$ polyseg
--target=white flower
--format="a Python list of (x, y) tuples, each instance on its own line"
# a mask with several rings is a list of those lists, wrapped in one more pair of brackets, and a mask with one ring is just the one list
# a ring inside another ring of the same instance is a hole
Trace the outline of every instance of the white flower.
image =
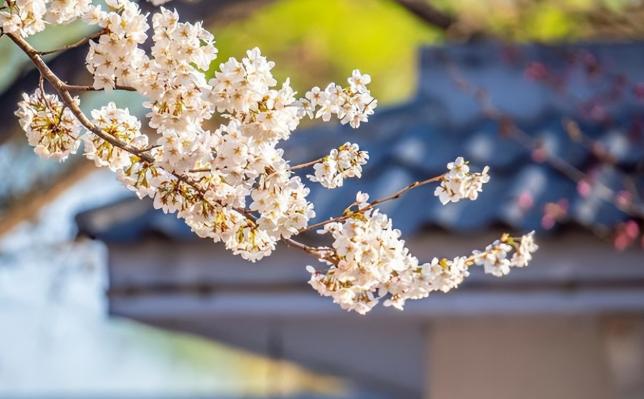
[(47, 0), (13, 0), (10, 2), (4, 1), (3, 7), (0, 11), (0, 26), (5, 33), (16, 33), (24, 37), (28, 37), (45, 29), (45, 15), (47, 11)]
[(174, 176), (165, 173), (164, 175), (159, 177), (155, 183), (156, 189), (154, 197), (153, 205), (155, 209), (160, 209), (165, 213), (172, 213), (185, 212), (189, 210), (194, 198), (194, 191), (192, 187), (182, 182)]
[(367, 74), (363, 74), (358, 70), (356, 69), (352, 71), (352, 76), (347, 80), (350, 85), (351, 89), (355, 92), (360, 93), (368, 93), (367, 86), (371, 81), (371, 76)]
[(308, 175), (309, 181), (318, 182), (323, 186), (330, 189), (341, 187), (345, 178), (360, 178), (362, 174), (362, 165), (366, 164), (369, 157), (367, 151), (360, 151), (358, 145), (347, 142), (336, 149), (331, 150), (330, 154), (314, 165), (314, 175)]
[(130, 190), (134, 192), (141, 199), (147, 197), (154, 197), (158, 183), (161, 181), (161, 176), (166, 173), (153, 164), (147, 162), (136, 156), (129, 156), (130, 164), (116, 171), (118, 179)]
[(483, 266), (485, 273), (500, 277), (509, 273), (512, 264), (508, 257), (509, 252), (512, 250), (512, 246), (498, 240), (497, 240), (486, 247), (484, 251), (474, 251), (473, 256), (475, 264)]
[(353, 128), (357, 128), (362, 122), (366, 122), (369, 116), (373, 114), (378, 102), (372, 97), (367, 87), (371, 80), (370, 75), (362, 74), (358, 70), (354, 70), (348, 81), (351, 87), (344, 89), (334, 83), (329, 84), (323, 92), (316, 86), (304, 95), (306, 96), (298, 101), (301, 116), (307, 115), (311, 118), (320, 118), (324, 121), (329, 121), (335, 114), (342, 124), (350, 124)]
[[(140, 132), (141, 125), (139, 120), (130, 114), (128, 110), (118, 108), (112, 101), (108, 105), (91, 112), (94, 124), (106, 134), (124, 143), (141, 149), (147, 147), (148, 142), (147, 137)], [(89, 159), (94, 161), (97, 166), (106, 166), (115, 171), (121, 169), (130, 165), (130, 158), (131, 154), (125, 150), (115, 146), (102, 138), (91, 132), (87, 132), (82, 138), (84, 143), (85, 156)]]
[(145, 65), (146, 57), (145, 52), (137, 47), (147, 39), (147, 32), (149, 28), (146, 15), (141, 14), (139, 7), (136, 3), (128, 0), (111, 0), (106, 2), (110, 10), (106, 12), (99, 7), (94, 6), (88, 7), (84, 17), (88, 22), (96, 23), (108, 31), (100, 36), (97, 42), (90, 41), (90, 48), (86, 58), (87, 69), (94, 75), (93, 88), (98, 89), (113, 89), (117, 83), (121, 85), (136, 85), (140, 80), (141, 68)]
[(23, 94), (23, 100), (19, 102), (16, 114), (19, 118), (19, 122), (22, 128), (26, 133), (27, 139), (30, 145), (34, 146), (34, 150), (39, 156), (55, 158), (62, 161), (66, 159), (70, 153), (75, 153), (79, 145), (79, 134), (82, 127), (69, 108), (65, 107), (58, 96), (49, 94), (44, 95), (37, 89), (32, 95)]
[(452, 260), (448, 260), (444, 258), (440, 260), (434, 258), (430, 264), (431, 271), (427, 277), (427, 279), (430, 283), (432, 290), (439, 290), (443, 292), (447, 292), (461, 284), (464, 279), (469, 276), (469, 271), (466, 265), (466, 257), (457, 257)]
[(448, 171), (443, 177), (440, 185), (436, 188), (434, 193), (444, 205), (450, 202), (458, 202), (463, 199), (476, 200), (478, 197), (478, 193), (482, 191), (482, 186), (490, 180), (488, 175), (489, 167), (485, 166), (482, 172), (478, 173), (470, 172), (469, 167), (462, 157), (459, 157), (453, 162), (447, 164)]
[(71, 22), (81, 17), (90, 10), (91, 0), (49, 0), (47, 7), (47, 12), (45, 19), (48, 23), (57, 24), (63, 24)]
[[(515, 266), (509, 259), (509, 254), (516, 248), (509, 244), (513, 239), (506, 235), (486, 247), (485, 251), (474, 251), (470, 257), (460, 256), (452, 259), (442, 258), (433, 258), (429, 263), (419, 264), (418, 259), (411, 255), (400, 238), (400, 232), (392, 228), (390, 219), (375, 209), (366, 209), (368, 198), (367, 194), (359, 193), (356, 198), (357, 210), (345, 212), (346, 221), (327, 223), (319, 233), (333, 235), (332, 253), (324, 252), (320, 259), (331, 266), (323, 273), (310, 266), (306, 269), (311, 275), (309, 284), (323, 296), (329, 296), (344, 309), (364, 314), (376, 305), (381, 298), (385, 298), (384, 305), (402, 309), (407, 300), (424, 298), (436, 291), (447, 292), (459, 286), (469, 274), (469, 266), (482, 265), (486, 273), (501, 276), (509, 273), (510, 267)], [(516, 249), (519, 253), (523, 245), (525, 253), (536, 250), (531, 233), (522, 238), (522, 242)]]
[[(418, 260), (410, 254), (400, 237), (400, 231), (392, 228), (391, 220), (377, 210), (371, 209), (366, 211), (356, 212), (344, 221), (326, 224), (321, 234), (331, 234), (334, 240), (332, 246), (334, 251), (335, 261), (326, 273), (314, 273), (309, 282), (321, 295), (331, 296), (342, 308), (364, 313), (372, 308), (381, 296), (391, 293), (394, 298), (402, 295), (404, 291), (400, 289), (401, 285), (397, 283), (402, 275), (418, 268)], [(360, 193), (355, 200), (359, 204), (364, 204), (367, 199), (366, 194)]]
[(521, 237), (519, 245), (516, 250), (512, 257), (511, 261), (514, 266), (518, 267), (522, 267), (526, 266), (532, 259), (532, 254), (538, 250), (538, 246), (534, 240), (534, 231), (530, 232), (531, 233), (526, 234)]
[(309, 190), (302, 183), (299, 177), (289, 177), (290, 173), (285, 168), (280, 171), (261, 178), (257, 188), (251, 190), (251, 197), (253, 201), (250, 206), (250, 210), (259, 212), (261, 216), (257, 221), (258, 225), (272, 237), (276, 239), (283, 238), (289, 238), (307, 226), (309, 220), (315, 216), (313, 205), (306, 200)]
[[(127, 110), (110, 103), (91, 112), (93, 127), (82, 117), (88, 131), (82, 138), (86, 157), (114, 171), (120, 181), (140, 198), (151, 197), (154, 208), (178, 216), (200, 237), (223, 243), (227, 250), (253, 262), (271, 254), (280, 240), (288, 239), (307, 230), (315, 214), (313, 204), (306, 199), (310, 191), (299, 177), (295, 176), (279, 145), (289, 138), (304, 116), (328, 121), (334, 118), (356, 129), (372, 115), (377, 104), (368, 88), (372, 77), (354, 69), (345, 88), (332, 82), (323, 89), (315, 87), (298, 99), (287, 78), (280, 86), (272, 74), (275, 64), (254, 47), (239, 60), (232, 58), (221, 64), (209, 82), (205, 76), (217, 54), (213, 35), (199, 23), (181, 22), (177, 12), (162, 8), (152, 16), (151, 49), (142, 46), (148, 41), (148, 15), (142, 13), (137, 3), (130, 0), (106, 0), (95, 6), (88, 0), (11, 0), (0, 9), (0, 27), (5, 31), (26, 37), (44, 29), (48, 23), (65, 24), (80, 18), (101, 28), (98, 39), (90, 41), (86, 61), (95, 89), (131, 88), (145, 97), (144, 104), (154, 145), (148, 146), (148, 135), (141, 133), (142, 123)], [(502, 277), (514, 267), (526, 267), (537, 247), (531, 233), (517, 239), (506, 234), (483, 250), (452, 258), (433, 258), (424, 264), (412, 255), (389, 217), (374, 207), (383, 200), (370, 202), (367, 193), (358, 192), (355, 201), (337, 218), (323, 222), (319, 233), (330, 237), (331, 245), (311, 246), (290, 241), (328, 266), (323, 272), (307, 266), (310, 285), (322, 295), (330, 297), (343, 308), (365, 314), (383, 299), (384, 305), (402, 309), (407, 301), (424, 298), (436, 291), (448, 292), (462, 283), (473, 265), (482, 265), (486, 273)], [(81, 125), (77, 118), (78, 98), (64, 104), (59, 97), (37, 92), (23, 96), (16, 113), (31, 145), (39, 155), (63, 159), (78, 149)], [(369, 155), (355, 144), (345, 143), (314, 164), (310, 179), (328, 188), (341, 187), (345, 178), (360, 178)], [(487, 166), (479, 173), (472, 172), (461, 157), (448, 164), (448, 169), (435, 193), (443, 203), (476, 198), (489, 178)], [(225, 122), (210, 131), (206, 126), (215, 114)], [(157, 6), (166, 0), (149, 0)]]

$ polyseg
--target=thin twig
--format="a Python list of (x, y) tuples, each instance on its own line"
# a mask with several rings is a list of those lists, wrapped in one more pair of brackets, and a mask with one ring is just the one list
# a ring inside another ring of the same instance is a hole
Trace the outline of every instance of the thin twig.
[[(322, 161), (323, 159), (324, 158), (321, 158), (311, 161), (305, 163), (297, 164), (288, 168), (291, 171), (302, 169), (312, 166), (317, 163)], [(192, 169), (188, 171), (191, 173), (201, 173), (210, 172), (212, 168), (199, 168), (197, 169)], [(271, 172), (267, 177), (271, 177), (275, 172)]]
[(42, 56), (52, 54), (58, 52), (69, 50), (75, 48), (80, 47), (86, 44), (90, 41), (99, 37), (107, 32), (107, 29), (102, 29), (76, 42), (62, 47), (57, 49), (45, 51), (38, 51), (37, 53)]
[(46, 94), (44, 86), (44, 79), (42, 75), (42, 73), (39, 77), (39, 86), (40, 94), (44, 103), (49, 110), (53, 112), (54, 110), (48, 100)]
[(597, 157), (600, 161), (617, 167), (617, 160), (598, 142), (585, 135), (583, 131), (577, 122), (569, 118), (564, 118), (562, 121), (562, 125), (571, 140), (578, 142), (591, 153)]
[(141, 155), (143, 153), (144, 153), (148, 152), (154, 149), (159, 148), (162, 146), (158, 144), (154, 144), (156, 145), (151, 145), (145, 148), (140, 150)]
[(290, 166), (289, 168), (291, 171), (296, 170), (307, 168), (316, 164), (323, 161), (324, 157), (323, 157), (307, 162)]
[(426, 23), (445, 31), (451, 27), (456, 23), (456, 19), (451, 15), (445, 13), (439, 10), (426, 0), (395, 0), (396, 3)]
[(328, 252), (333, 250), (326, 247), (318, 247), (310, 246), (306, 244), (302, 243), (291, 238), (284, 238), (285, 243), (289, 246), (302, 250), (310, 254), (315, 254), (313, 255), (319, 256), (323, 252)]
[[(355, 211), (347, 212), (341, 216), (336, 217), (332, 217), (328, 219), (308, 226), (300, 230), (300, 233), (321, 227), (327, 224), (335, 222), (340, 222), (350, 218), (356, 214), (363, 213), (383, 203), (393, 200), (398, 199), (408, 192), (414, 189), (425, 185), (431, 183), (440, 181), (443, 177), (443, 175), (433, 177), (414, 182), (391, 194), (384, 197), (382, 197), (371, 202), (367, 206), (359, 208)], [(355, 202), (348, 207), (355, 205)]]
[[(78, 85), (64, 84), (64, 89), (71, 92), (75, 92), (96, 91), (104, 91), (107, 90), (102, 88), (100, 89), (94, 88), (93, 86), (87, 85)], [(121, 85), (115, 85), (113, 90), (134, 91), (138, 91), (134, 87)]]

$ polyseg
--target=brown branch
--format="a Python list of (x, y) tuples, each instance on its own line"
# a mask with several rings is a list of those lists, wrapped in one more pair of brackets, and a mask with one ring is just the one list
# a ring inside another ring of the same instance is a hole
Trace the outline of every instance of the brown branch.
[[(50, 69), (35, 49), (25, 40), (21, 36), (11, 33), (6, 33), (9, 38), (28, 56), (44, 78), (53, 86), (63, 102), (85, 128), (107, 142), (136, 156), (145, 162), (153, 165), (155, 162), (154, 158), (145, 153), (153, 147), (141, 149), (131, 145), (105, 132), (89, 120), (79, 107), (67, 89), (67, 85)], [(182, 175), (172, 171), (167, 172), (194, 188), (205, 202), (205, 191), (195, 182), (190, 177)], [(243, 214), (247, 215), (246, 210), (238, 210)]]
[[(151, 157), (145, 153), (156, 146), (151, 146), (144, 149), (140, 149), (130, 145), (104, 132), (97, 126), (90, 121), (78, 106), (71, 95), (68, 90), (69, 85), (64, 82), (50, 69), (36, 50), (25, 40), (21, 36), (11, 33), (5, 34), (25, 53), (40, 72), (43, 77), (51, 84), (60, 96), (62, 101), (71, 111), (83, 126), (96, 135), (114, 146), (122, 149), (138, 157), (144, 161), (152, 164), (156, 161)], [(203, 200), (206, 201), (204, 190), (195, 182), (187, 176), (168, 171), (178, 179), (193, 187), (200, 195)], [(303, 249), (312, 254), (319, 253), (317, 248), (309, 246), (292, 239), (286, 241), (292, 246)], [(255, 219), (251, 212), (246, 209), (235, 209), (239, 212), (246, 216), (247, 219), (254, 224)]]
[(315, 164), (323, 161), (324, 157), (320, 158), (318, 158), (318, 159), (303, 163), (294, 165), (289, 168), (291, 171), (296, 170), (302, 169), (315, 165)]
[(356, 214), (363, 213), (383, 203), (393, 200), (398, 199), (408, 192), (414, 189), (425, 185), (431, 183), (440, 181), (443, 177), (443, 175), (433, 177), (414, 182), (393, 193), (370, 202), (367, 206), (360, 208), (355, 211), (348, 211), (352, 206), (357, 204), (355, 202), (350, 205), (342, 216), (335, 217), (310, 225), (303, 229), (301, 229), (299, 233), (301, 233), (318, 228), (333, 222), (340, 222), (350, 218)]
[[(157, 146), (152, 146), (142, 149), (133, 146), (111, 135), (106, 133), (87, 118), (71, 95), (70, 91), (92, 90), (87, 86), (79, 86), (69, 85), (60, 79), (47, 65), (42, 58), (39, 52), (20, 36), (12, 33), (5, 34), (28, 56), (43, 78), (51, 84), (60, 97), (63, 103), (86, 129), (112, 145), (130, 153), (151, 164), (155, 163), (155, 159), (146, 153)], [(443, 176), (438, 176), (424, 180), (415, 182), (392, 194), (374, 201), (365, 207), (353, 212), (315, 224), (303, 229), (299, 233), (336, 221), (342, 221), (358, 213), (365, 212), (384, 202), (399, 198), (408, 191), (432, 182), (439, 181)], [(332, 248), (310, 246), (290, 238), (284, 238), (285, 243), (290, 246), (304, 251), (320, 259), (332, 260), (334, 255)], [(208, 201), (205, 197), (205, 191), (189, 177), (168, 171), (178, 179), (193, 187), (204, 201)], [(246, 217), (251, 223), (255, 224), (255, 216), (247, 209), (235, 209)], [(296, 165), (290, 169), (298, 169), (310, 166), (321, 160), (320, 159)], [(127, 90), (134, 88), (123, 88)], [(218, 202), (219, 205), (224, 206)]]
[(37, 53), (42, 56), (52, 54), (58, 52), (69, 50), (75, 48), (80, 47), (86, 44), (90, 41), (99, 37), (107, 32), (107, 29), (102, 29), (76, 42), (62, 47), (57, 49), (45, 51), (38, 51)]
[(312, 255), (318, 258), (323, 258), (323, 253), (328, 252), (333, 252), (332, 248), (324, 247), (318, 247), (310, 246), (306, 244), (302, 243), (291, 238), (285, 238), (283, 239), (287, 246), (299, 249)]
[(456, 23), (456, 19), (452, 16), (439, 10), (426, 0), (394, 0), (395, 2), (420, 19), (424, 22), (440, 29), (446, 31)]
[[(92, 86), (86, 85), (78, 85), (64, 84), (63, 88), (68, 91), (73, 92), (99, 91), (104, 91), (107, 89), (97, 89)], [(119, 85), (115, 85), (114, 90), (133, 91), (138, 91), (134, 87), (128, 86)]]
[(154, 161), (151, 157), (141, 154), (141, 150), (122, 141), (104, 132), (90, 121), (80, 109), (69, 92), (66, 88), (67, 84), (55, 75), (35, 49), (24, 39), (19, 35), (12, 33), (5, 33), (29, 58), (42, 75), (54, 88), (61, 98), (62, 102), (67, 106), (83, 126), (102, 139), (119, 148), (138, 156), (147, 162), (153, 163)]
[[(318, 159), (311, 161), (299, 164), (294, 165), (288, 168), (292, 171), (295, 170), (303, 169), (312, 166), (317, 163), (322, 161), (324, 159), (322, 158), (318, 158)], [(201, 168), (197, 169), (191, 169), (190, 172), (193, 173), (200, 173), (209, 172), (212, 170), (209, 168)], [(267, 176), (271, 177), (274, 172), (270, 174)]]

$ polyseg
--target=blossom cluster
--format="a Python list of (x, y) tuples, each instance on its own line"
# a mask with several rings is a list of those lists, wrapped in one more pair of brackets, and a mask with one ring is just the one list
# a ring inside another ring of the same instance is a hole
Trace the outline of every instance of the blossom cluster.
[(377, 100), (372, 97), (367, 87), (371, 80), (370, 75), (362, 73), (357, 69), (352, 72), (352, 76), (348, 80), (349, 86), (344, 88), (334, 83), (329, 84), (323, 91), (319, 87), (315, 87), (306, 93), (304, 98), (300, 100), (301, 107), (301, 111), (311, 118), (320, 118), (324, 121), (329, 121), (335, 114), (343, 125), (348, 123), (354, 128), (360, 127), (361, 122), (368, 121), (368, 116), (372, 115), (377, 104)]
[(347, 142), (336, 149), (332, 149), (330, 153), (319, 162), (314, 164), (314, 175), (308, 175), (309, 181), (318, 182), (323, 186), (330, 189), (341, 187), (345, 178), (360, 178), (362, 174), (362, 166), (366, 164), (369, 158), (368, 152), (360, 150), (358, 145)]
[(441, 184), (436, 188), (434, 193), (444, 205), (450, 202), (458, 202), (463, 199), (476, 200), (479, 194), (482, 190), (483, 185), (489, 181), (488, 169), (487, 165), (481, 172), (471, 172), (467, 163), (461, 156), (454, 161), (447, 164), (448, 172), (441, 178)]
[(482, 251), (473, 251), (473, 261), (476, 265), (484, 266), (485, 273), (500, 277), (508, 274), (512, 267), (525, 267), (532, 259), (532, 254), (539, 248), (534, 241), (534, 231), (521, 237), (518, 243), (512, 238), (506, 235), (501, 240), (497, 240), (490, 244)]
[(107, 11), (100, 6), (92, 5), (84, 16), (86, 20), (103, 28), (105, 33), (99, 36), (98, 41), (89, 41), (90, 47), (86, 59), (86, 64), (89, 71), (94, 77), (94, 89), (113, 89), (117, 83), (121, 85), (131, 85), (138, 80), (137, 72), (143, 64), (145, 59), (145, 52), (137, 47), (147, 39), (147, 31), (149, 27), (147, 21), (147, 15), (142, 14), (137, 4), (127, 0), (106, 0)]
[[(92, 112), (92, 125), (115, 140), (107, 140), (89, 130), (83, 137), (84, 155), (98, 166), (109, 167), (126, 186), (141, 198), (151, 197), (155, 207), (184, 219), (197, 235), (222, 242), (234, 253), (254, 262), (270, 254), (279, 240), (289, 238), (305, 229), (315, 215), (313, 206), (307, 199), (309, 191), (299, 177), (294, 176), (278, 145), (289, 137), (307, 112), (302, 109), (307, 99), (298, 99), (288, 80), (279, 86), (272, 73), (274, 63), (266, 59), (257, 48), (249, 50), (241, 60), (231, 58), (223, 63), (210, 81), (205, 80), (205, 72), (217, 55), (213, 36), (198, 23), (180, 22), (177, 12), (162, 8), (151, 17), (151, 25), (136, 3), (128, 0), (107, 0), (104, 6), (89, 5), (81, 17), (103, 28), (96, 41), (91, 41), (86, 63), (93, 76), (95, 89), (111, 89), (129, 85), (145, 97), (144, 107), (148, 109), (148, 126), (156, 135), (143, 135), (141, 122), (126, 109), (120, 109), (113, 103)], [(370, 78), (355, 71), (346, 89), (331, 83), (338, 91), (334, 97), (316, 102), (312, 107), (329, 110), (341, 120), (348, 117), (366, 121), (376, 104), (367, 87)], [(348, 156), (353, 151), (362, 159), (367, 155), (350, 146), (341, 151), (337, 161), (346, 177), (360, 175), (359, 166), (350, 166)], [(212, 132), (203, 126), (216, 112), (226, 121)], [(140, 45), (147, 40), (150, 27), (152, 45), (149, 52)], [(118, 146), (115, 142), (127, 146), (127, 150)]]
[[(90, 0), (6, 0), (0, 12), (0, 26), (5, 33), (16, 33), (24, 37), (28, 37), (45, 29), (48, 24), (66, 24), (82, 18), (105, 27), (109, 22), (105, 19), (106, 14), (102, 13), (98, 7), (92, 5)], [(113, 10), (118, 10), (122, 8), (131, 8), (128, 1), (106, 0), (106, 4)], [(171, 0), (149, 0), (156, 6), (165, 3)], [(117, 21), (113, 20), (109, 24), (118, 31)], [(125, 23), (129, 22), (126, 18)]]
[(36, 153), (43, 157), (64, 160), (78, 149), (81, 126), (69, 108), (65, 107), (57, 96), (45, 94), (37, 89), (32, 95), (22, 94), (23, 100), (18, 103), (18, 108), (16, 112), (21, 127), (26, 133), (28, 143), (33, 146)]
[[(136, 117), (131, 115), (127, 109), (119, 109), (112, 101), (105, 106), (99, 109), (93, 110), (91, 114), (94, 124), (105, 133), (115, 138), (128, 145), (143, 148), (147, 145), (148, 137), (140, 132), (141, 124)], [(125, 150), (115, 146), (91, 132), (87, 132), (82, 138), (84, 145), (85, 155), (88, 159), (93, 160), (98, 167), (108, 167), (114, 171), (118, 171), (125, 167), (130, 165), (130, 153)]]
[[(315, 216), (314, 206), (307, 198), (310, 191), (293, 170), (280, 147), (306, 116), (328, 121), (333, 117), (355, 129), (368, 120), (377, 105), (369, 90), (370, 76), (354, 69), (346, 87), (331, 83), (323, 90), (316, 86), (299, 99), (287, 80), (279, 84), (272, 72), (275, 64), (254, 47), (240, 59), (231, 58), (220, 64), (209, 81), (205, 73), (217, 57), (214, 36), (199, 23), (181, 22), (177, 12), (162, 8), (150, 18), (131, 0), (106, 0), (99, 7), (86, 0), (11, 0), (0, 12), (0, 27), (19, 43), (17, 36), (28, 36), (44, 29), (46, 23), (66, 23), (80, 18), (101, 28), (89, 43), (86, 65), (93, 78), (93, 89), (102, 90), (126, 88), (142, 94), (147, 124), (113, 102), (91, 111), (91, 120), (81, 116), (78, 98), (70, 100), (62, 82), (47, 77), (63, 97), (44, 93), (44, 85), (31, 95), (24, 94), (16, 113), (31, 145), (39, 155), (63, 160), (83, 143), (83, 155), (100, 167), (110, 168), (124, 185), (140, 198), (150, 198), (155, 208), (180, 217), (198, 236), (223, 243), (228, 250), (252, 262), (271, 254), (280, 240), (287, 240), (330, 265), (323, 274), (310, 267), (312, 286), (323, 295), (332, 297), (342, 308), (366, 313), (383, 298), (386, 306), (402, 308), (406, 300), (423, 298), (433, 291), (448, 291), (459, 285), (469, 274), (470, 266), (479, 265), (488, 273), (501, 277), (513, 267), (525, 267), (536, 248), (531, 234), (519, 239), (505, 236), (482, 251), (451, 259), (433, 259), (424, 264), (411, 254), (391, 220), (368, 202), (367, 194), (358, 193), (355, 203), (339, 218), (317, 224), (333, 239), (332, 247), (313, 247), (290, 239), (313, 227), (308, 224)], [(329, 189), (342, 186), (345, 178), (359, 178), (370, 155), (356, 144), (344, 143), (320, 160), (302, 165), (314, 167), (309, 179)], [(466, 198), (475, 200), (489, 178), (487, 166), (481, 173), (471, 172), (462, 157), (449, 164), (435, 193), (443, 204)], [(223, 122), (217, 126), (206, 125), (216, 115)]]
[(16, 33), (24, 37), (27, 37), (44, 30), (48, 23), (62, 24), (70, 22), (78, 18), (87, 10), (90, 0), (78, 0), (74, 1), (58, 0), (6, 0), (2, 10), (0, 10), (0, 26), (4, 32), (12, 33)]
[(532, 232), (516, 240), (506, 235), (490, 245), (483, 251), (475, 251), (469, 256), (462, 256), (451, 259), (434, 257), (430, 262), (420, 264), (417, 258), (411, 255), (399, 231), (393, 228), (391, 219), (379, 211), (369, 206), (368, 195), (359, 192), (356, 198), (357, 210), (351, 212), (347, 220), (327, 224), (319, 233), (332, 235), (332, 253), (321, 258), (330, 266), (324, 273), (311, 266), (306, 267), (311, 275), (309, 284), (323, 296), (329, 296), (344, 309), (364, 314), (373, 308), (381, 299), (385, 298), (384, 305), (402, 309), (407, 300), (424, 298), (434, 291), (447, 292), (456, 287), (469, 275), (469, 268), (474, 265), (483, 265), (485, 273), (500, 276), (507, 274), (511, 267), (524, 267), (537, 249)]

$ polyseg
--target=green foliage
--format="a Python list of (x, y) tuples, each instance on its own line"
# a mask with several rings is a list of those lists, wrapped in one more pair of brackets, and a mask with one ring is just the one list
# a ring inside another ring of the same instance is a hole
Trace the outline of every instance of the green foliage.
[(225, 61), (229, 56), (242, 57), (245, 50), (256, 46), (278, 65), (274, 70), (279, 78), (291, 77), (293, 86), (301, 92), (314, 85), (322, 86), (332, 80), (342, 84), (354, 67), (373, 76), (372, 90), (380, 101), (398, 101), (412, 93), (415, 82), (417, 49), (421, 44), (435, 42), (443, 34), (424, 24), (390, 0), (282, 0), (259, 9), (247, 19), (222, 26), (210, 27), (215, 34), (220, 52), (219, 61)]

